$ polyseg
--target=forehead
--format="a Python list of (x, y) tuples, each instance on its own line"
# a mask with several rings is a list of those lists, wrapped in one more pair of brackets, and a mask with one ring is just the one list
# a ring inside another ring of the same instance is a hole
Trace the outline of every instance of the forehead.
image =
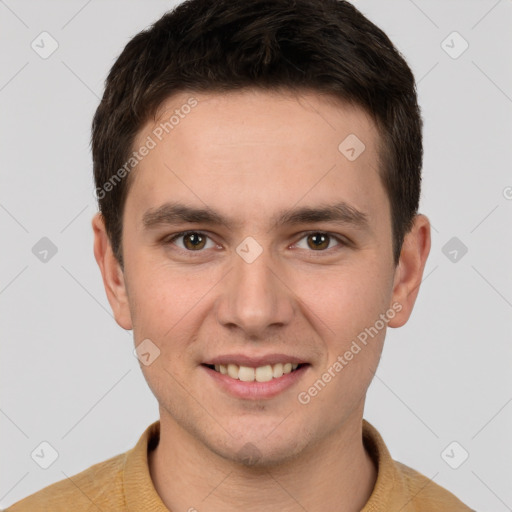
[(205, 93), (181, 92), (170, 97), (160, 106), (154, 119), (146, 123), (136, 138), (134, 149), (140, 148), (150, 140), (152, 148), (141, 160), (131, 178), (129, 198), (135, 196), (132, 206), (146, 210), (176, 199), (232, 215), (242, 212), (263, 214), (267, 210), (269, 215), (300, 201), (303, 205), (343, 200), (371, 216), (377, 214), (387, 201), (379, 176), (379, 134), (373, 121), (362, 109), (314, 92), (293, 93), (255, 90), (245, 90), (225, 93)]
[(374, 121), (362, 108), (330, 95), (312, 91), (303, 91), (244, 89), (239, 91), (201, 93), (185, 92), (177, 93), (166, 99), (158, 108), (154, 118), (146, 123), (139, 133), (138, 140), (142, 141), (144, 136), (151, 133), (159, 141), (163, 138), (176, 143), (179, 136), (190, 136), (190, 131), (194, 129), (194, 138), (187, 137), (187, 142), (196, 143), (192, 147), (198, 151), (211, 145), (236, 146), (241, 147), (248, 144), (284, 145), (297, 143), (306, 144), (305, 148), (320, 149), (331, 141), (337, 142), (342, 135), (357, 134), (364, 139), (371, 153), (374, 142), (378, 142), (379, 136)]

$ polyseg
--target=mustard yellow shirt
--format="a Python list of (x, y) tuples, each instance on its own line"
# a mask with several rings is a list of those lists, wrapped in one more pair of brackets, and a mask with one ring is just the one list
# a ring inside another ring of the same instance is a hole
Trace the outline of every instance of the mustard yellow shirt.
[[(145, 430), (134, 448), (100, 463), (96, 464), (76, 475), (52, 484), (8, 507), (7, 512), (95, 512), (101, 511), (160, 512), (170, 512), (161, 500), (154, 487), (150, 476), (148, 464), (148, 451), (155, 448), (159, 440), (160, 422), (156, 421)], [(370, 423), (363, 419), (363, 436), (365, 447), (375, 462), (378, 471), (376, 483), (371, 496), (361, 512), (474, 512), (452, 494), (420, 473), (399, 462), (393, 460), (380, 434)]]

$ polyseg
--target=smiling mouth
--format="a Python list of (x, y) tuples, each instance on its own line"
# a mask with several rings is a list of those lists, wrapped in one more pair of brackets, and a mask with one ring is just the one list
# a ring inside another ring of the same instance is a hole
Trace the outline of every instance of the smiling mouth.
[(281, 378), (282, 376), (293, 372), (309, 364), (305, 363), (303, 364), (289, 363), (276, 363), (278, 364), (260, 366), (255, 368), (241, 365), (233, 364), (224, 365), (220, 364), (205, 364), (203, 365), (217, 372), (227, 376), (235, 380), (239, 380), (245, 382), (267, 382), (272, 380)]

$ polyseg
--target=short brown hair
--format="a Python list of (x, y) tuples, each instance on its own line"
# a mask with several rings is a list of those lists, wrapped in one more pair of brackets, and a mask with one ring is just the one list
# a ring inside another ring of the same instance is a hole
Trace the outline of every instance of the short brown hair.
[[(130, 158), (135, 138), (142, 127), (171, 94), (186, 91), (220, 92), (249, 88), (298, 91), (311, 90), (330, 95), (363, 108), (375, 122), (380, 134), (380, 176), (390, 202), (392, 226), (394, 262), (398, 263), (404, 236), (411, 228), (419, 204), (423, 150), (422, 145), (422, 123), (413, 74), (402, 56), (382, 30), (372, 23), (349, 2), (341, 0), (187, 0), (165, 14), (151, 26), (130, 40), (112, 67), (106, 80), (104, 94), (93, 119), (91, 139), (94, 175), (99, 206), (114, 253), (123, 266), (121, 246), (123, 210), (131, 179), (121, 179), (113, 183), (116, 174)], [(104, 185), (110, 182), (108, 194)]]

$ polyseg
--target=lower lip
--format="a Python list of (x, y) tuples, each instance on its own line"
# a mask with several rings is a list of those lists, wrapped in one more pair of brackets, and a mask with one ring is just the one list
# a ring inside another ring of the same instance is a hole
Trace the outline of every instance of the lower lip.
[(301, 378), (308, 369), (310, 365), (306, 364), (295, 370), (282, 376), (266, 382), (246, 382), (235, 379), (214, 370), (204, 365), (201, 366), (221, 388), (228, 393), (238, 398), (258, 400), (271, 398), (281, 393), (295, 384)]

